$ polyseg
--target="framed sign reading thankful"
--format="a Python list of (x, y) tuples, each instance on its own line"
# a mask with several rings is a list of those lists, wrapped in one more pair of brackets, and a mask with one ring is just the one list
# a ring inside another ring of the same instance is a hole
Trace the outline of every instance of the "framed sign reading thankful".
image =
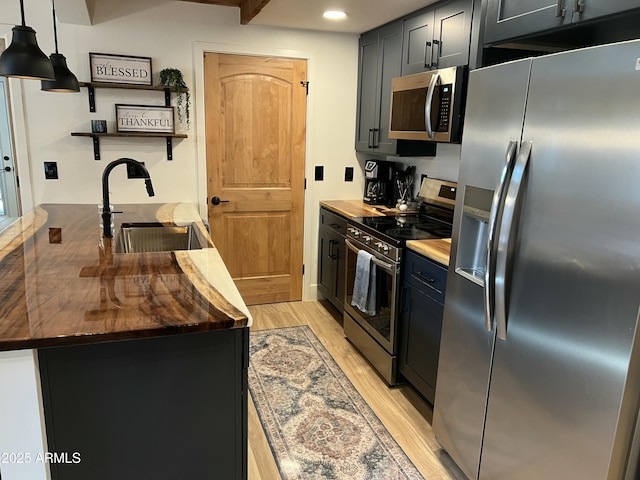
[(116, 128), (118, 133), (133, 132), (156, 133), (166, 133), (175, 134), (174, 115), (174, 107), (166, 106), (130, 105), (116, 104)]
[(152, 78), (151, 57), (146, 57), (130, 56), (95, 53), (89, 53), (90, 60), (91, 82), (99, 82), (152, 86)]

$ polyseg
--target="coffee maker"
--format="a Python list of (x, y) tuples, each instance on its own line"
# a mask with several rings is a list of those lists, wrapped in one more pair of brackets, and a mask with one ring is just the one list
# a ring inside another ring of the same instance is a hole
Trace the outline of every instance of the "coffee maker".
[(394, 163), (380, 160), (366, 160), (365, 165), (365, 185), (363, 202), (368, 204), (392, 206), (394, 202), (393, 194), (393, 190)]

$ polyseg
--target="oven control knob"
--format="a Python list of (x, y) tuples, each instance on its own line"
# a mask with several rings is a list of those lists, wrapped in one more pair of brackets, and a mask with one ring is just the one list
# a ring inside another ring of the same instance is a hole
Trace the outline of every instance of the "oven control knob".
[(375, 245), (378, 249), (384, 251), (384, 253), (387, 253), (389, 251), (389, 247), (385, 244), (382, 242), (377, 242)]

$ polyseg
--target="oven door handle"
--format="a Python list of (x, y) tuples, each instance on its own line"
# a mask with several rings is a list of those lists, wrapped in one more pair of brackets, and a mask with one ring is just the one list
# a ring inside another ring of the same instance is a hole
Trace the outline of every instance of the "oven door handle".
[[(395, 269), (394, 265), (386, 263), (373, 256), (372, 261), (373, 263), (387, 271), (388, 273), (393, 274)], [(347, 239), (344, 240), (348, 248), (357, 254), (360, 250)]]

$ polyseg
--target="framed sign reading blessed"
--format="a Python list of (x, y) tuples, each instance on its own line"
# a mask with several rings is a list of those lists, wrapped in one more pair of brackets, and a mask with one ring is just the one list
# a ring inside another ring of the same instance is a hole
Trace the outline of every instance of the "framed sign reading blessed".
[(152, 77), (151, 58), (147, 57), (129, 56), (107, 54), (95, 53), (89, 53), (90, 58), (91, 82), (98, 82), (141, 85), (152, 86)]
[(175, 133), (174, 116), (174, 107), (168, 106), (125, 105), (121, 104), (116, 104), (116, 127), (118, 133), (134, 132), (155, 133), (167, 133), (171, 134)]

